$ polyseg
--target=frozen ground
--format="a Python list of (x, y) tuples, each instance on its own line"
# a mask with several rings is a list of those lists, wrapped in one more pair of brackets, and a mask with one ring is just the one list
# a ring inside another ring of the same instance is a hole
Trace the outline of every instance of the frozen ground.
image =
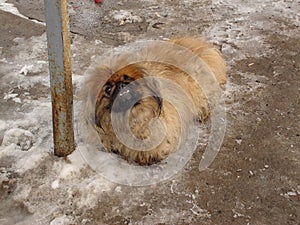
[[(115, 46), (142, 39), (162, 39), (176, 36), (202, 34), (221, 48), (227, 62), (229, 80), (226, 91), (227, 127), (224, 141), (221, 150), (209, 170), (199, 173), (198, 167), (203, 148), (201, 144), (188, 165), (169, 181), (155, 185), (143, 187), (131, 187), (113, 183), (103, 178), (89, 167), (80, 155), (80, 137), (76, 136), (79, 147), (68, 159), (57, 158), (53, 154), (51, 131), (51, 112), (46, 42), (42, 0), (0, 1), (0, 88), (0, 224), (140, 224), (298, 224), (300, 215), (300, 153), (300, 58), (299, 54), (300, 44), (300, 2), (295, 0), (262, 0), (258, 1), (228, 0), (207, 1), (185, 0), (144, 1), (124, 0), (104, 0), (103, 5), (95, 5), (92, 0), (69, 1), (71, 21), (73, 78), (75, 89), (80, 87), (86, 70), (96, 56), (102, 54)], [(75, 112), (80, 112), (78, 100), (75, 95)], [(76, 135), (80, 128), (76, 123)]]

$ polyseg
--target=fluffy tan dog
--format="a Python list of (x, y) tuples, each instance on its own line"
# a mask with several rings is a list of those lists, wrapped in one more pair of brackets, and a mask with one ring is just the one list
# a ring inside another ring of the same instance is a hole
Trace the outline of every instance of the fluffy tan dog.
[[(189, 123), (195, 118), (202, 122), (206, 120), (209, 116), (215, 100), (209, 101), (209, 95), (213, 96), (217, 90), (212, 83), (216, 83), (218, 87), (226, 82), (226, 70), (224, 61), (217, 49), (202, 38), (186, 37), (171, 40), (163, 44), (150, 44), (133, 53), (128, 54), (124, 53), (104, 64), (100, 62), (90, 73), (90, 76), (86, 82), (84, 88), (88, 93), (87, 110), (89, 121), (95, 128), (106, 151), (118, 154), (128, 161), (135, 162), (141, 165), (150, 165), (164, 159), (177, 148), (180, 143), (185, 141), (186, 131)], [(181, 68), (187, 68), (192, 74)], [(161, 123), (154, 119), (160, 119)]]

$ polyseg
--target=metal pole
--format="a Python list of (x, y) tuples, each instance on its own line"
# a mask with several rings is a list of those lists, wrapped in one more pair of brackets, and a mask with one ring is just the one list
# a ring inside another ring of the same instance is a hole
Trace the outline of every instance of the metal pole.
[(50, 75), (50, 80), (52, 103), (53, 134), (54, 140), (54, 154), (61, 157), (65, 157), (74, 151), (75, 147), (74, 139), (73, 118), (73, 99), (72, 80), (70, 56), (69, 22), (67, 7), (68, 9), (67, 0), (44, 0), (47, 31), (48, 54)]

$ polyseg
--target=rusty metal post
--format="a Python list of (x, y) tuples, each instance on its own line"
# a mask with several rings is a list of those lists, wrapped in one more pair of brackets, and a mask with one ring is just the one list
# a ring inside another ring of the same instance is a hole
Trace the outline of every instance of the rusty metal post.
[(48, 53), (50, 76), (50, 80), (52, 103), (53, 134), (54, 142), (54, 154), (63, 158), (73, 152), (75, 148), (73, 122), (73, 99), (72, 80), (70, 56), (69, 22), (67, 0), (44, 0), (46, 20), (47, 32)]

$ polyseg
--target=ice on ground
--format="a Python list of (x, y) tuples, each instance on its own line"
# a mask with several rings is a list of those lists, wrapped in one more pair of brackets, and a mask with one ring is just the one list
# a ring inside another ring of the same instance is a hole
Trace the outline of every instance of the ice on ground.
[(5, 132), (4, 135), (2, 143), (3, 146), (7, 146), (12, 144), (16, 144), (16, 147), (19, 148), (24, 151), (27, 151), (32, 147), (33, 143), (33, 135), (30, 131), (18, 128), (12, 128), (14, 129), (10, 129)]
[(45, 61), (37, 61), (37, 63), (23, 66), (20, 71), (19, 73), (25, 75), (25, 76), (28, 75), (35, 75), (41, 73), (46, 66), (48, 66), (48, 63)]
[(9, 12), (13, 14), (27, 19), (27, 17), (26, 17), (20, 13), (16, 7), (11, 3), (7, 3), (7, 0), (0, 0), (0, 8), (1, 10)]
[(72, 217), (64, 215), (60, 217), (58, 217), (54, 219), (50, 222), (50, 225), (67, 225), (72, 223)]
[[(297, 39), (300, 34), (299, 24), (300, 25), (299, 13), (293, 8), (299, 8), (299, 3), (296, 1), (275, 1), (267, 0), (262, 2), (257, 0), (249, 2), (248, 1), (222, 0), (213, 0), (212, 5), (214, 10), (218, 10), (219, 14), (219, 22), (206, 29), (205, 34), (212, 40), (222, 47), (222, 51), (231, 65), (239, 60), (245, 59), (249, 57), (262, 57), (273, 51), (270, 44), (264, 39), (264, 35), (261, 35), (262, 32), (272, 31), (276, 30), (282, 35), (286, 35), (293, 36)], [(275, 16), (283, 19), (281, 22), (282, 29), (278, 30), (278, 21), (273, 19)], [(235, 18), (224, 18), (227, 11), (231, 11)], [(294, 26), (292, 32), (290, 31), (293, 25)], [(281, 17), (284, 13), (285, 17)]]
[[(22, 224), (66, 224), (75, 223), (78, 214), (83, 213), (99, 204), (99, 200), (105, 192), (113, 191), (117, 194), (125, 192), (125, 188), (109, 182), (89, 168), (80, 153), (80, 148), (83, 143), (79, 136), (77, 149), (66, 159), (58, 158), (53, 155), (51, 111), (51, 105), (50, 98), (40, 97), (36, 85), (41, 84), (49, 88), (48, 65), (47, 61), (46, 34), (41, 36), (25, 39), (21, 37), (14, 39), (16, 46), (12, 47), (11, 51), (16, 53), (13, 57), (0, 59), (2, 76), (1, 83), (7, 85), (10, 89), (0, 98), (8, 101), (14, 101), (21, 104), (19, 111), (8, 111), (10, 120), (0, 120), (0, 162), (6, 165), (0, 164), (0, 181), (16, 183), (16, 188), (7, 198), (10, 203), (21, 202), (33, 217), (29, 218), (25, 215), (21, 214), (25, 218)], [(212, 5), (221, 14), (214, 14), (217, 24), (210, 24), (205, 32), (209, 38), (221, 46), (223, 52), (231, 66), (237, 61), (249, 57), (259, 57), (264, 56), (272, 50), (261, 33), (264, 28), (267, 32), (275, 27), (273, 20), (255, 20), (257, 24), (251, 24), (249, 18), (260, 16), (284, 15), (282, 26), (279, 34), (286, 35), (286, 28), (292, 24), (299, 26), (299, 16), (291, 9), (299, 7), (298, 1), (278, 1), (274, 4), (272, 0), (258, 1), (214, 0)], [(90, 63), (93, 55), (100, 55), (110, 47), (99, 41), (88, 41), (81, 37), (75, 35), (72, 45), (74, 74), (73, 81), (76, 90), (80, 87), (84, 79), (82, 75)], [(187, 218), (184, 222), (193, 222), (191, 216), (195, 215), (201, 217), (210, 218), (210, 213), (196, 205), (188, 205), (187, 210), (178, 211), (173, 207), (161, 209), (155, 212), (155, 217), (149, 213), (144, 219), (145, 224), (153, 224), (159, 222), (168, 224), (177, 222), (183, 218)], [(240, 75), (246, 85), (241, 87), (228, 81), (226, 95), (232, 97), (232, 101), (228, 105), (238, 104), (234, 95), (238, 95), (244, 92), (252, 92), (263, 87), (264, 77), (257, 75), (244, 73)], [(108, 14), (112, 19), (122, 24), (142, 22), (143, 18), (127, 10), (117, 10)], [(5, 0), (0, 0), (0, 9), (17, 15), (24, 18), (14, 6)], [(0, 220), (11, 224), (15, 223), (18, 212), (13, 208), (8, 207), (13, 213)], [(75, 113), (80, 111), (78, 100), (75, 95)], [(293, 198), (297, 193), (291, 190), (284, 195)], [(177, 195), (175, 184), (170, 187), (171, 194)], [(26, 93), (25, 97), (13, 90), (24, 89)], [(233, 17), (225, 18), (223, 12), (228, 15), (228, 11), (232, 11)], [(292, 35), (298, 38), (299, 31), (294, 30)], [(199, 1), (185, 1), (183, 3), (190, 4)], [(35, 94), (31, 94), (31, 90), (37, 90)], [(239, 139), (235, 141), (239, 144), (243, 140)], [(240, 112), (236, 109), (235, 113), (239, 116)], [(158, 9), (162, 6), (152, 6)], [(268, 11), (263, 10), (268, 5)], [(75, 115), (75, 125), (78, 117)], [(263, 7), (256, 7), (257, 3)], [(155, 2), (152, 0), (147, 0), (147, 2)], [(36, 97), (35, 101), (30, 97)], [(81, 129), (77, 125), (76, 129)]]
[(20, 13), (18, 9), (11, 3), (7, 3), (7, 0), (0, 0), (0, 10), (6, 11), (23, 18), (29, 20), (33, 21), (34, 22), (42, 25), (46, 25), (45, 23), (32, 19), (29, 18)]
[(8, 93), (5, 93), (3, 99), (6, 100), (10, 100), (10, 99), (15, 102), (17, 103), (21, 103), (21, 99), (17, 96), (20, 94), (15, 93), (11, 93), (12, 91)]
[(125, 24), (127, 23), (131, 23), (142, 22), (143, 20), (142, 18), (136, 15), (133, 15), (133, 13), (129, 11), (124, 10), (120, 10), (118, 11), (112, 11), (110, 14), (111, 17), (115, 20), (123, 24), (119, 24), (121, 25)]

